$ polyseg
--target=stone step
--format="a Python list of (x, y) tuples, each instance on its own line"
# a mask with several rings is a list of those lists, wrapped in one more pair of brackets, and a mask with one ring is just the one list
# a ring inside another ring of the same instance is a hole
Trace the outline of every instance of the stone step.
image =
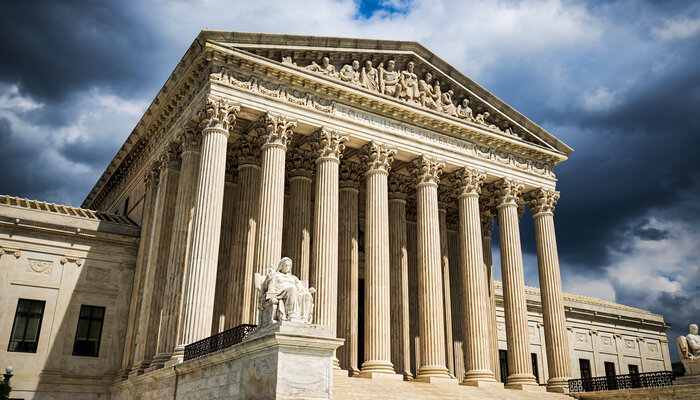
[(370, 379), (338, 375), (334, 375), (333, 388), (333, 396), (334, 400), (377, 399), (399, 399), (403, 400), (432, 399), (448, 400), (457, 399), (476, 399), (491, 400), (514, 399), (539, 400), (572, 400), (568, 395), (547, 392), (543, 389), (528, 391), (507, 389), (500, 387), (474, 387), (458, 385), (454, 382), (446, 383), (430, 383), (410, 381), (379, 379)]

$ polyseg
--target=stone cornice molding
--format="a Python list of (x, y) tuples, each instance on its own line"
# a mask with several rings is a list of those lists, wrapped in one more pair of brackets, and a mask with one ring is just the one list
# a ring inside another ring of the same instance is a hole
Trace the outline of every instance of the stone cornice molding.
[(360, 186), (362, 182), (361, 179), (363, 168), (362, 164), (356, 162), (344, 160), (340, 163), (339, 170), (339, 188), (342, 189), (347, 188), (354, 189), (359, 191)]
[(312, 145), (317, 153), (317, 161), (327, 159), (339, 162), (345, 148), (345, 144), (348, 138), (347, 135), (344, 135), (335, 130), (322, 127), (322, 128), (314, 132), (311, 138)]
[(546, 213), (549, 214), (553, 214), (556, 204), (560, 197), (560, 192), (549, 189), (539, 188), (528, 192), (523, 195), (523, 199), (527, 202), (534, 217), (540, 214)]
[(457, 196), (460, 197), (468, 195), (472, 195), (479, 196), (481, 193), (482, 187), (486, 178), (486, 174), (470, 167), (464, 167), (459, 169), (454, 173), (456, 189), (457, 189)]
[(388, 184), (388, 194), (389, 200), (397, 199), (400, 200), (406, 200), (411, 184), (411, 177), (401, 174), (393, 173), (389, 175)]
[(273, 147), (278, 146), (286, 150), (288, 145), (297, 126), (297, 121), (289, 118), (284, 115), (278, 115), (267, 113), (260, 120), (261, 126), (264, 127), (264, 130), (259, 129), (255, 131), (260, 135), (261, 147), (264, 149), (268, 147)]
[(503, 205), (512, 205), (517, 206), (521, 197), (524, 186), (511, 178), (502, 178), (495, 181), (488, 185), (490, 193), (493, 193), (497, 208)]
[(208, 129), (217, 130), (223, 132), (228, 136), (236, 121), (236, 115), (240, 110), (240, 104), (235, 104), (225, 99), (216, 99), (209, 97), (205, 98), (204, 110), (200, 112), (200, 117), (202, 120), (204, 130)]
[(440, 176), (445, 164), (437, 160), (437, 158), (428, 156), (419, 156), (412, 161), (409, 169), (415, 180), (415, 184), (418, 186), (426, 184), (437, 186), (440, 180)]
[(366, 173), (381, 173), (388, 174), (391, 168), (391, 164), (397, 151), (394, 148), (387, 145), (372, 141), (362, 146), (360, 154), (360, 157), (367, 168)]
[(310, 179), (312, 179), (314, 175), (314, 153), (311, 151), (296, 148), (291, 151), (289, 151), (286, 157), (286, 167), (289, 178), (300, 177), (304, 177)]

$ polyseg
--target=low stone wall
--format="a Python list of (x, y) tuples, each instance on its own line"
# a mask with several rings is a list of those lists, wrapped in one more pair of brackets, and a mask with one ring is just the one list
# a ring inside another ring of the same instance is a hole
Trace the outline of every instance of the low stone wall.
[(685, 384), (681, 378), (681, 382), (677, 382), (671, 386), (651, 388), (630, 389), (592, 392), (570, 393), (571, 397), (584, 400), (605, 400), (609, 399), (638, 400), (644, 399), (665, 400), (697, 400), (700, 396), (700, 384), (694, 383)]
[(333, 352), (344, 340), (335, 338), (322, 326), (283, 323), (270, 326), (263, 330), (250, 335), (244, 342), (214, 353), (170, 367), (148, 373), (111, 385), (112, 400), (217, 399), (327, 399), (331, 398)]

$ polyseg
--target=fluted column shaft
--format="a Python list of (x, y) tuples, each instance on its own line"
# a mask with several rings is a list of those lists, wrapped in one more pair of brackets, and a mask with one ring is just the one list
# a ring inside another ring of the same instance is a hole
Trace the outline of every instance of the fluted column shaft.
[(288, 249), (289, 256), (293, 262), (293, 274), (297, 276), (301, 281), (309, 280), (309, 274), (311, 254), (311, 229), (312, 179), (308, 176), (293, 176), (289, 178), (290, 184), (289, 208), (290, 212), (289, 218), (288, 239), (289, 244)]
[(353, 375), (360, 372), (357, 364), (358, 354), (358, 288), (359, 280), (358, 213), (358, 196), (359, 192), (357, 175), (344, 165), (341, 165), (341, 179), (344, 171), (347, 171), (347, 179), (340, 181), (339, 202), (338, 241), (339, 245), (338, 274), (338, 338), (345, 338), (345, 343), (339, 348), (337, 352), (341, 368), (349, 371)]
[(498, 219), (504, 298), (504, 305), (508, 354), (509, 375), (507, 379), (507, 387), (517, 387), (523, 385), (537, 385), (536, 380), (533, 374), (530, 349), (522, 253), (520, 241), (518, 207), (517, 201), (522, 191), (522, 186), (515, 183), (507, 178), (494, 182), (494, 189), (497, 200)]
[[(313, 134), (313, 139), (317, 152), (314, 215), (311, 280), (317, 291), (315, 296), (314, 323), (325, 326), (335, 335), (337, 331), (338, 270), (338, 203), (339, 169), (340, 157), (344, 148), (345, 137), (332, 130), (322, 129)], [(338, 359), (334, 357), (334, 368), (339, 369)]]
[[(282, 244), (284, 200), (285, 161), (287, 147), (292, 134), (292, 129), (296, 127), (296, 123), (281, 116), (268, 115), (262, 117), (260, 134), (262, 139), (260, 197), (259, 219), (256, 236), (256, 244), (254, 272), (264, 275), (267, 268), (271, 265), (276, 265), (281, 258)], [(256, 306), (251, 307), (250, 321), (258, 321), (258, 311)], [(250, 304), (256, 304), (254, 299), (255, 293), (251, 290)], [(252, 287), (252, 274), (248, 281)]]
[(530, 205), (534, 220), (538, 265), (540, 287), (549, 378), (547, 385), (549, 391), (565, 391), (568, 387), (568, 380), (571, 376), (571, 365), (561, 280), (553, 218), (554, 206), (559, 197), (558, 192), (540, 189), (532, 193)]
[[(495, 289), (493, 270), (492, 251), (491, 246), (493, 222), (494, 216), (482, 206), (481, 213), (482, 223), (481, 227), (482, 231), (482, 242), (484, 258), (484, 262), (487, 274), (487, 283), (489, 299), (489, 331), (491, 358), (490, 368), (493, 373), (496, 380), (500, 382), (500, 372), (497, 321), (496, 316)], [(486, 202), (480, 202), (480, 206)]]
[(227, 304), (227, 315), (231, 315), (231, 323), (226, 329), (232, 328), (240, 324), (255, 324), (256, 320), (251, 320), (252, 307), (255, 307), (252, 279), (254, 272), (255, 241), (258, 223), (260, 200), (260, 181), (261, 169), (259, 165), (259, 152), (247, 139), (242, 146), (242, 152), (239, 157), (238, 182), (241, 194), (238, 201), (236, 221), (232, 242), (230, 280), (232, 287)]
[(181, 325), (182, 302), (184, 289), (184, 274), (189, 244), (191, 222), (199, 171), (200, 147), (200, 137), (194, 133), (192, 128), (179, 137), (182, 150), (181, 161), (181, 169), (172, 224), (172, 233), (167, 264), (167, 275), (163, 305), (162, 321), (160, 327), (157, 353), (150, 367), (159, 368), (173, 355), (179, 336)]
[(464, 272), (462, 276), (465, 309), (465, 340), (466, 344), (465, 357), (465, 375), (463, 383), (468, 384), (477, 384), (483, 381), (495, 381), (493, 373), (490, 368), (491, 358), (491, 344), (489, 338), (489, 300), (488, 296), (486, 270), (483, 257), (481, 222), (479, 208), (479, 196), (485, 175), (469, 168), (463, 168), (458, 173), (459, 193), (458, 197), (459, 211), (459, 225), (462, 255), (464, 262)]
[(228, 130), (220, 127), (204, 128), (203, 134), (200, 165), (196, 199), (194, 207), (189, 260), (185, 274), (186, 281), (184, 297), (183, 318), (183, 325), (178, 345), (183, 346), (210, 336), (211, 330), (216, 281), (224, 192)]
[(444, 298), (445, 328), (446, 356), (446, 366), (451, 376), (455, 377), (453, 339), (452, 316), (451, 293), (450, 266), (449, 257), (449, 247), (447, 237), (447, 212), (445, 208), (439, 208), (440, 243), (441, 253), (442, 274)]
[(392, 192), (389, 196), (389, 216), (390, 268), (391, 314), (391, 327), (392, 337), (391, 341), (392, 353), (392, 360), (396, 372), (408, 379), (412, 378), (410, 363), (409, 289), (408, 280), (408, 256), (406, 222), (406, 205), (405, 194), (398, 192)]
[[(214, 310), (213, 314), (211, 334), (213, 335), (221, 332), (227, 329), (227, 326), (231, 324), (231, 316), (226, 313), (227, 309), (227, 301), (233, 286), (230, 280), (231, 274), (230, 269), (232, 268), (231, 257), (232, 243), (234, 228), (236, 225), (235, 219), (237, 215), (236, 209), (240, 192), (237, 181), (234, 181), (235, 176), (227, 172), (224, 189), (224, 198), (221, 225), (216, 285)], [(227, 164), (227, 170), (236, 169)]]
[(375, 373), (386, 374), (395, 374), (391, 361), (390, 296), (390, 272), (388, 212), (388, 177), (389, 167), (395, 152), (385, 146), (372, 143), (364, 147), (363, 157), (368, 167), (365, 175), (366, 179), (365, 228), (365, 323), (364, 361), (361, 368), (361, 374), (369, 376)]
[(453, 341), (455, 373), (455, 377), (461, 381), (465, 375), (464, 330), (464, 322), (465, 310), (463, 298), (461, 263), (460, 248), (460, 239), (456, 221), (458, 219), (456, 215), (454, 218), (454, 227), (451, 227), (452, 223), (448, 222), (449, 229), (447, 233), (449, 245), (448, 249), (450, 265), (450, 276), (451, 306), (453, 325)]
[(421, 365), (417, 372), (417, 379), (450, 378), (446, 365), (445, 350), (445, 328), (440, 239), (437, 186), (442, 164), (431, 158), (424, 157), (414, 160), (412, 171), (416, 177), (418, 273), (419, 290), (418, 295), (420, 334), (420, 357)]

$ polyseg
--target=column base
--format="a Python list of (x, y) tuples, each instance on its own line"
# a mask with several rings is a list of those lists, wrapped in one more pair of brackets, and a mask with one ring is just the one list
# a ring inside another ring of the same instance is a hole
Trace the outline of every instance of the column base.
[(433, 384), (451, 384), (458, 385), (459, 381), (455, 378), (453, 378), (448, 375), (447, 377), (439, 376), (425, 376), (417, 375), (419, 376), (411, 380), (411, 382), (421, 382)]
[(388, 380), (404, 381), (404, 376), (393, 372), (367, 371), (360, 371), (360, 373), (355, 377), (367, 379)]
[(334, 370), (338, 370), (342, 369), (340, 367), (339, 360), (338, 358), (334, 356), (333, 359), (333, 368)]
[(393, 365), (390, 361), (378, 360), (369, 360), (362, 363), (361, 368), (360, 375), (367, 374), (375, 374), (396, 375), (394, 370)]
[(464, 379), (461, 383), (461, 385), (475, 387), (497, 387), (501, 388), (505, 386), (503, 383), (495, 380), (492, 373), (489, 371), (472, 371), (465, 373)]
[(569, 391), (568, 379), (561, 377), (555, 377), (549, 379), (547, 383), (547, 391), (551, 392), (564, 393), (568, 393)]
[(546, 391), (545, 387), (541, 386), (537, 383), (536, 378), (531, 374), (516, 374), (508, 376), (507, 381), (505, 388), (510, 389), (520, 390), (535, 391)]
[(435, 365), (428, 365), (419, 367), (416, 378), (413, 380), (420, 381), (427, 381), (429, 382), (435, 379), (440, 379), (447, 380), (451, 379), (458, 383), (456, 379), (450, 376), (449, 372), (445, 366)]
[(172, 353), (160, 353), (155, 355), (148, 368), (146, 368), (145, 372), (150, 372), (164, 367), (166, 362), (172, 357)]

